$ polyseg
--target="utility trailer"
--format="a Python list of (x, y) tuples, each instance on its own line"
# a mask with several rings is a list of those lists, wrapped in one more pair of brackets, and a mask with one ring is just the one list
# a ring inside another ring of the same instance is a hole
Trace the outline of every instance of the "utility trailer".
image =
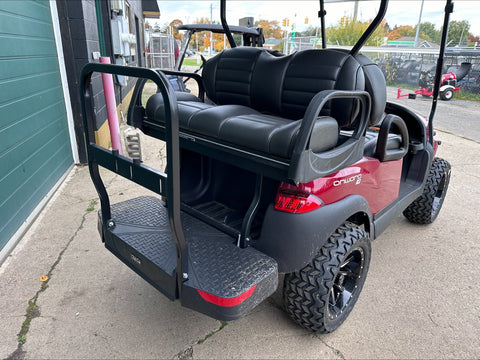
[[(279, 274), (284, 274), (283, 293), (286, 312), (300, 325), (315, 332), (331, 332), (341, 325), (352, 309), (365, 282), (371, 255), (371, 243), (401, 212), (412, 222), (428, 224), (437, 218), (448, 187), (451, 165), (434, 155), (438, 144), (433, 138), (433, 109), (429, 121), (400, 105), (386, 101), (385, 80), (380, 68), (358, 52), (384, 17), (388, 1), (382, 0), (377, 16), (351, 51), (326, 49), (306, 50), (285, 56), (259, 47), (236, 47), (225, 19), (225, 0), (220, 5), (222, 23), (231, 47), (206, 62), (201, 75), (176, 71), (166, 71), (89, 63), (82, 71), (82, 99), (90, 174), (100, 199), (98, 228), (106, 248), (171, 300), (180, 300), (182, 305), (221, 320), (233, 320), (245, 315), (277, 289)], [(149, 136), (166, 142), (167, 169), (157, 170), (95, 144), (90, 79), (95, 71), (139, 78), (128, 113), (128, 123)], [(159, 196), (144, 196), (111, 205), (98, 168), (103, 167), (154, 192)], [(168, 79), (169, 74), (197, 80), (199, 95), (174, 91)], [(146, 78), (157, 84), (158, 90), (143, 107), (141, 95)], [(324, 25), (324, 1), (320, 0), (320, 18)], [(453, 5), (447, 0), (446, 25)], [(442, 56), (436, 73), (440, 77)], [(434, 106), (438, 95), (438, 86), (434, 92)]]

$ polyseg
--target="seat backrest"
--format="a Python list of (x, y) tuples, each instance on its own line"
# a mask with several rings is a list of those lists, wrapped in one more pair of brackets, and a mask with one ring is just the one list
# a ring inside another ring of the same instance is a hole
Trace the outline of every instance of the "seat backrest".
[(369, 126), (378, 124), (383, 117), (385, 109), (387, 96), (386, 93), (386, 82), (383, 73), (376, 63), (372, 61), (367, 57), (359, 53), (356, 58), (361, 65), (363, 69), (365, 77), (365, 90), (370, 94), (371, 100), (371, 106)]
[[(361, 64), (352, 56), (343, 52), (328, 49), (316, 50), (305, 50), (286, 56), (281, 56), (266, 49), (260, 48), (239, 47), (232, 49), (226, 50), (209, 60), (205, 65), (203, 71), (204, 84), (207, 95), (212, 101), (220, 105), (229, 104), (236, 104), (248, 106), (262, 112), (295, 120), (302, 118), (311, 99), (319, 92), (323, 90), (365, 90), (365, 78)], [(354, 100), (341, 99), (332, 101), (329, 107), (321, 114), (331, 116), (337, 119), (339, 126), (349, 126), (357, 107)]]

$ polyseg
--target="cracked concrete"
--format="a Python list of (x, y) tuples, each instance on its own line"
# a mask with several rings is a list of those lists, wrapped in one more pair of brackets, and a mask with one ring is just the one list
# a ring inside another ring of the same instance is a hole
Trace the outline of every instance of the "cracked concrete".
[[(480, 144), (438, 130), (437, 137), (443, 141), (438, 154), (453, 163), (451, 186), (439, 218), (431, 226), (414, 226), (400, 216), (373, 245), (372, 262), (366, 283), (355, 308), (348, 319), (336, 332), (326, 335), (317, 335), (307, 332), (293, 323), (282, 309), (281, 290), (245, 317), (222, 327), (222, 323), (180, 306), (179, 302), (171, 302), (123, 264), (104, 248), (96, 229), (96, 214), (100, 204), (91, 204), (91, 199), (98, 199), (85, 166), (76, 168), (65, 182), (8, 259), (0, 268), (0, 357), (50, 359), (148, 358), (193, 359), (216, 358), (331, 358), (335, 359), (370, 358), (478, 358), (480, 354), (480, 303), (477, 293), (478, 284), (477, 265), (480, 254), (478, 215), (480, 211), (478, 178), (480, 174)], [(127, 181), (103, 171), (113, 203), (145, 193)], [(40, 316), (32, 316), (24, 346), (19, 347), (17, 338), (24, 321), (28, 303), (41, 288), (40, 275), (50, 273), (47, 290), (39, 293), (36, 303)], [(161, 167), (161, 157), (154, 145), (148, 145), (153, 167)]]

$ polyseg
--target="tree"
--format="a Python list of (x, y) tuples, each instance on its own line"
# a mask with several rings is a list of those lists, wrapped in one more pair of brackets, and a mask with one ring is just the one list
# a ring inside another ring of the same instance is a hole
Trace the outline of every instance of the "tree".
[(171, 21), (169, 25), (172, 29), (173, 35), (175, 39), (182, 40), (183, 35), (179, 33), (178, 26), (183, 25), (183, 23), (181, 20), (177, 19)]
[(468, 38), (469, 46), (473, 46), (477, 43), (478, 44), (480, 44), (480, 37), (478, 36), (470, 35)]
[[(199, 50), (202, 51), (210, 46), (210, 32), (203, 31), (201, 32), (196, 32), (192, 39), (194, 43), (194, 47)], [(209, 19), (205, 17), (200, 17), (202, 18), (197, 18), (194, 22), (194, 24), (211, 24), (210, 19)], [(207, 42), (207, 44), (204, 43)]]
[(402, 25), (404, 26), (395, 27), (388, 35), (388, 40), (396, 40), (403, 37), (414, 37), (416, 33), (416, 29), (409, 25)]
[(209, 24), (211, 23), (210, 19), (209, 19), (205, 17), (200, 17), (202, 18), (197, 18), (194, 23), (195, 24)]
[(321, 36), (321, 30), (319, 27), (315, 27), (311, 25), (310, 25), (306, 28), (307, 29), (298, 34), (300, 35), (298, 36)]
[[(420, 28), (419, 37), (428, 41), (433, 41), (431, 42), (439, 43), (441, 38), (441, 31), (436, 29), (435, 24), (434, 24), (430, 22), (424, 22), (420, 24)], [(414, 27), (415, 31), (417, 30), (417, 26)]]
[[(331, 43), (341, 45), (354, 45), (365, 31), (371, 22), (363, 22), (351, 20), (349, 17), (344, 16), (336, 25), (331, 27), (326, 30), (326, 37), (330, 44)], [(383, 21), (381, 25), (377, 28), (367, 42), (366, 45), (373, 46), (378, 46), (382, 44), (385, 36), (385, 28), (386, 22)]]
[(447, 41), (450, 42), (450, 46), (454, 46), (456, 45), (461, 46), (462, 44), (466, 45), (468, 41), (468, 37), (471, 35), (469, 31), (470, 27), (468, 20), (464, 20), (460, 21), (451, 21), (449, 25), (448, 36)]
[(274, 20), (271, 21), (267, 20), (260, 20), (255, 22), (254, 26), (263, 28), (264, 37), (267, 38), (276, 38), (278, 39), (283, 37), (283, 32), (280, 26), (278, 21)]

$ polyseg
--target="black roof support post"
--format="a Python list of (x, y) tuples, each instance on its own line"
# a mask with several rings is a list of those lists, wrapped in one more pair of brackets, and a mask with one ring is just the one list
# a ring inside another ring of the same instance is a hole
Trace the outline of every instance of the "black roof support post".
[(433, 121), (436, 109), (438, 98), (439, 91), (444, 59), (446, 45), (448, 33), (448, 28), (450, 15), (453, 11), (454, 5), (452, 0), (447, 0), (445, 8), (444, 21), (443, 25), (441, 42), (440, 47), (439, 56), (436, 67), (435, 79), (433, 93), (433, 99), (431, 111), (429, 117), (428, 125), (429, 137), (429, 141), (433, 146)]
[(360, 50), (364, 45), (384, 18), (387, 10), (388, 4), (388, 0), (382, 0), (380, 6), (379, 10), (376, 16), (365, 31), (357, 42), (351, 50), (350, 53), (352, 56), (356, 56)]
[(231, 48), (235, 48), (236, 46), (235, 42), (232, 35), (227, 23), (226, 18), (226, 0), (221, 0), (220, 3), (220, 14), (221, 22)]
[(324, 0), (319, 0), (320, 5), (320, 9), (318, 13), (318, 17), (320, 18), (321, 24), (322, 48), (322, 49), (326, 49), (326, 37), (325, 20), (326, 12), (324, 8)]

